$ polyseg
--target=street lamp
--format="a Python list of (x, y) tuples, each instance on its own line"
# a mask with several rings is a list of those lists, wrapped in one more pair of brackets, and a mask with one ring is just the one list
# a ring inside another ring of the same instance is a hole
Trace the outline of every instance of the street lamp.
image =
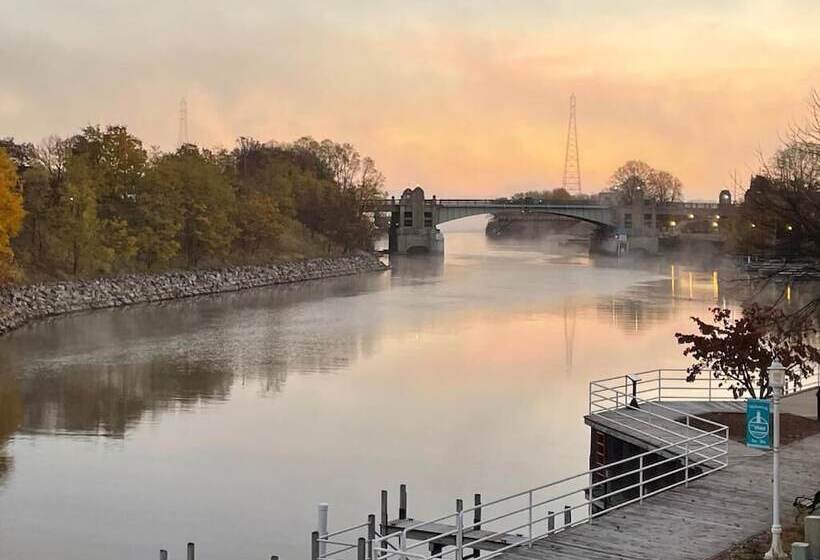
[(771, 529), (772, 538), (771, 547), (764, 557), (767, 560), (778, 560), (788, 558), (783, 550), (781, 540), (782, 527), (780, 523), (780, 483), (779, 460), (780, 430), (779, 402), (782, 395), (785, 382), (785, 369), (779, 361), (775, 360), (769, 369), (769, 378), (772, 389), (773, 415), (773, 442), (772, 446), (773, 454), (773, 519)]

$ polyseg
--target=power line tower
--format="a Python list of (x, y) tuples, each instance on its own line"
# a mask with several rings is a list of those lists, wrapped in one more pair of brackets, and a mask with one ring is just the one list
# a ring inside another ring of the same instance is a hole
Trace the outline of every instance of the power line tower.
[(187, 102), (185, 96), (180, 100), (179, 113), (178, 147), (189, 143), (188, 126), (188, 117)]
[(579, 149), (576, 120), (576, 99), (574, 93), (570, 96), (570, 108), (567, 137), (562, 187), (570, 193), (581, 194), (581, 178), (579, 156)]

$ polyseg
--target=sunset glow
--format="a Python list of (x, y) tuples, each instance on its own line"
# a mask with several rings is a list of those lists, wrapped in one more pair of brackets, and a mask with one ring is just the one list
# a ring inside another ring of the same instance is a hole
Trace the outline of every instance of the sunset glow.
[(734, 169), (743, 183), (757, 167), (760, 153), (770, 153), (787, 127), (804, 116), (806, 99), (820, 77), (820, 49), (816, 48), (820, 5), (814, 2), (658, 2), (648, 7), (640, 2), (506, 2), (503, 10), (492, 2), (337, 2), (329, 3), (225, 2), (7, 2), (0, 6), (0, 135), (35, 142), (50, 134), (69, 135), (88, 123), (124, 123), (147, 143), (170, 149), (176, 144), (178, 100), (187, 97), (191, 140), (205, 146), (231, 146), (239, 135), (287, 142), (304, 135), (348, 141), (376, 160), (392, 193), (417, 182), (440, 196), (483, 196), (507, 194), (528, 188), (560, 186), (569, 96), (577, 95), (581, 172), (585, 192), (599, 191), (615, 168), (628, 159), (641, 159), (681, 177), (687, 198), (714, 198)]

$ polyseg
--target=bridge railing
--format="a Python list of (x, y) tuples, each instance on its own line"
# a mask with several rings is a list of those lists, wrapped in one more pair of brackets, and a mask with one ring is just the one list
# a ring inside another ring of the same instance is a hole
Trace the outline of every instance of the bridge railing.
[(330, 533), (323, 540), (314, 532), (312, 560), (349, 557), (359, 560), (408, 559), (428, 560), (449, 558), (460, 560), (473, 557), (475, 550), (483, 548), (481, 558), (490, 559), (518, 546), (531, 546), (536, 540), (548, 538), (578, 524), (591, 523), (599, 516), (725, 468), (728, 460), (728, 427), (665, 406), (650, 402), (632, 394), (631, 387), (624, 387), (610, 378), (592, 392), (597, 407), (630, 417), (630, 430), (651, 436), (659, 445), (646, 452), (465, 509), (459, 500), (454, 509), (428, 520), (414, 523), (409, 520), (399, 528), (382, 527), (384, 535), (376, 532), (371, 515), (370, 527), (364, 530), (362, 525)]

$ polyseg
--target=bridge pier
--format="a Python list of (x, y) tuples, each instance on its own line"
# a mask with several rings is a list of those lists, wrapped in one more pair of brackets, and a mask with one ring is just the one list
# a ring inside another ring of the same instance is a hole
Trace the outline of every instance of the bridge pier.
[(394, 254), (406, 255), (419, 254), (444, 254), (444, 237), (437, 227), (438, 221), (438, 209), (435, 196), (430, 200), (425, 200), (424, 190), (417, 186), (415, 189), (406, 189), (393, 209), (391, 215), (389, 234), (389, 253)]

